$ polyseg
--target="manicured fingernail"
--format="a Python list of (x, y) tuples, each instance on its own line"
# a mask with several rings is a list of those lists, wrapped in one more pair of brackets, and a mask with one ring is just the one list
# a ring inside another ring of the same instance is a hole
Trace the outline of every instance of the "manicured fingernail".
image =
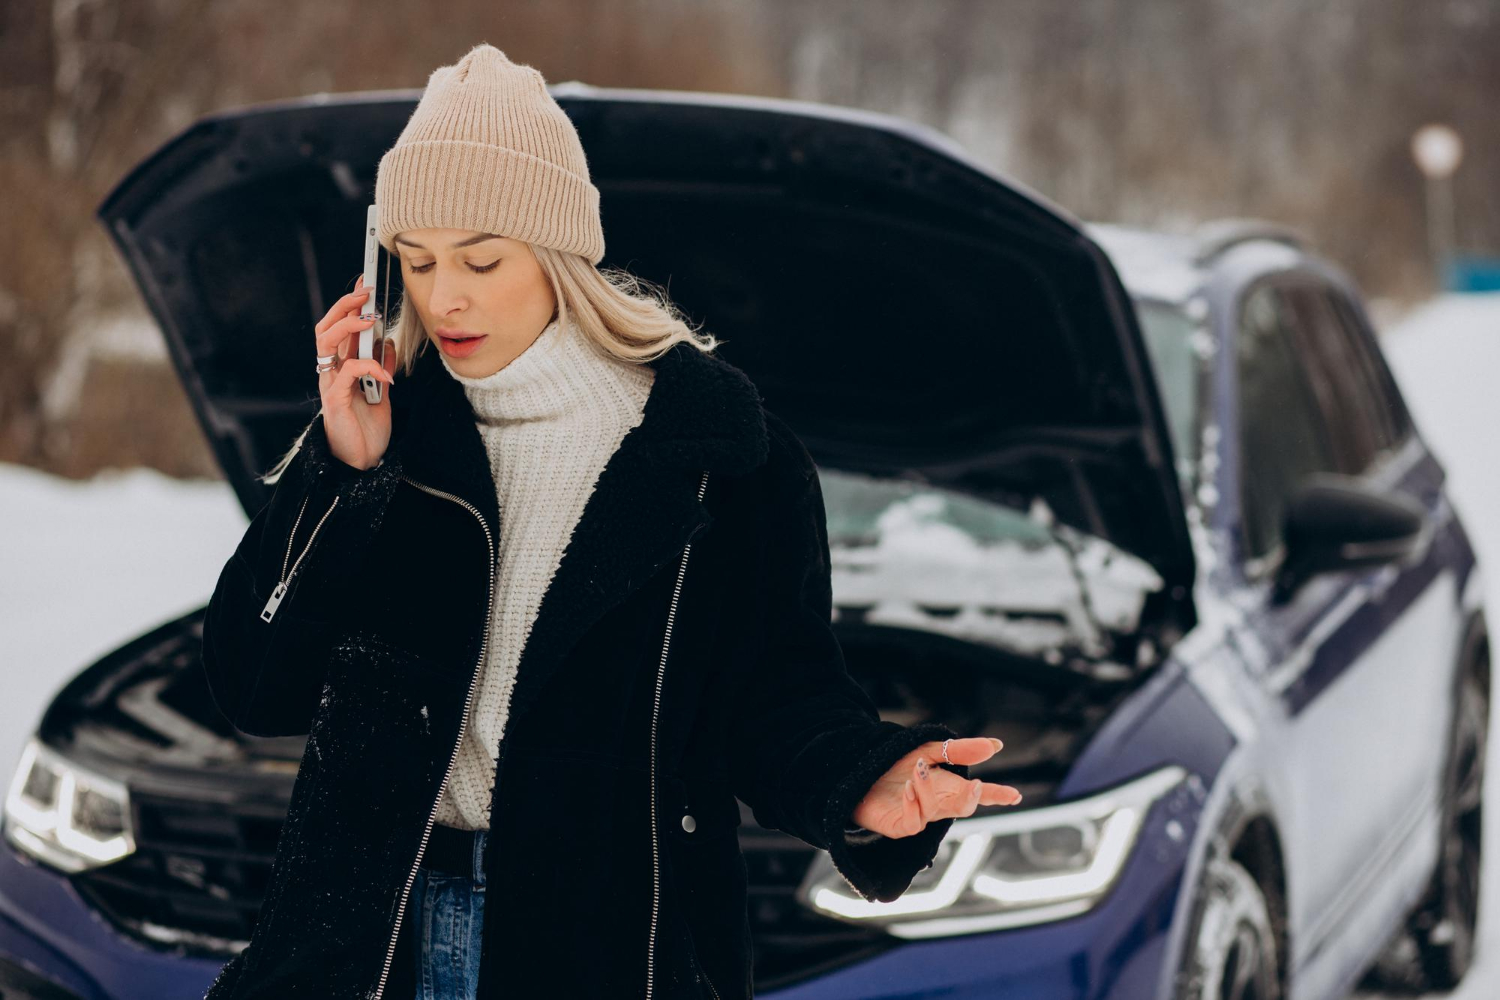
[(976, 780), (971, 787), (971, 792), (970, 794), (972, 798), (979, 798), (982, 790), (982, 783)]
[(907, 779), (904, 788), (904, 798), (909, 801), (915, 799), (915, 794), (914, 787), (910, 779)]
[(991, 737), (990, 741), (994, 744), (997, 751), (1003, 747), (1003, 743), (1000, 739)]

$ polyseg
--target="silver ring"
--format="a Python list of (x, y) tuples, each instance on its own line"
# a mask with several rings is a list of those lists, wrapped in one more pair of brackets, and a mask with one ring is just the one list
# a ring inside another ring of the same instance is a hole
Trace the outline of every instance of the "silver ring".
[(337, 365), (332, 362), (325, 364), (321, 363), (321, 358), (320, 363), (315, 367), (316, 372), (320, 374), (334, 371), (337, 369)]
[(948, 756), (948, 747), (949, 739), (945, 739), (942, 745), (942, 753), (944, 761), (951, 764), (952, 763)]
[(332, 354), (324, 356), (317, 356), (317, 361), (321, 364), (327, 365), (337, 361), (337, 354)]

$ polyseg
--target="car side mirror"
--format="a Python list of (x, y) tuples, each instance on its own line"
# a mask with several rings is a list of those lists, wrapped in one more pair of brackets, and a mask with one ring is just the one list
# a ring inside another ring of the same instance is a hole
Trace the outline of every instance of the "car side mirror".
[(1282, 522), (1285, 556), (1276, 575), (1272, 599), (1279, 603), (1288, 599), (1309, 579), (1321, 573), (1379, 565), (1412, 557), (1427, 541), (1424, 512), (1418, 503), (1402, 494), (1374, 491), (1353, 477), (1322, 473), (1308, 478), (1289, 500)]

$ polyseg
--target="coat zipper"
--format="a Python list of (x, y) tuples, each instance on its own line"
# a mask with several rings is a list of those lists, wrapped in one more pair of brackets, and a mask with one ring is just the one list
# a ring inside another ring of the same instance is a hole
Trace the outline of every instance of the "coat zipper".
[(271, 621), (287, 591), (291, 580), (302, 560), (311, 547), (318, 532), (339, 501), (337, 494), (329, 507), (316, 524), (306, 544), (294, 563), (288, 568), (295, 536), (310, 498), (305, 496), (289, 538), (283, 564), (281, 577), (278, 581), (260, 615), (263, 621)]
[[(651, 1000), (653, 989), (655, 942), (659, 913), (660, 891), (660, 855), (658, 833), (656, 746), (664, 674), (675, 616), (691, 546), (691, 541), (684, 548), (671, 600), (655, 684), (651, 732), (649, 777), (650, 781), (652, 850), (653, 854), (653, 898), (647, 961), (646, 1000)], [(693, 953), (694, 964), (699, 968), (715, 999), (720, 997)], [(708, 474), (705, 470), (698, 491), (698, 501), (702, 501), (706, 489)]]
[(479, 659), (472, 671), (457, 738), (453, 745), (445, 772), (429, 812), (420, 846), (407, 877), (376, 990), (371, 1000), (381, 1000), (398, 941), (400, 927), (415, 876), (429, 839), (438, 805), (450, 776), (466, 729), (476, 681), (486, 656), (490, 630), (490, 617), (493, 611), (495, 558), (493, 538), (490, 527), (477, 507), (456, 495), (430, 487), (403, 475), (402, 479), (429, 494), (455, 502), (470, 511), (479, 522), (485, 533), (489, 552), (487, 575), (489, 579), (489, 592)]
[(707, 973), (694, 950), (692, 955), (695, 965), (698, 969), (703, 979), (708, 985), (714, 1000), (721, 1000)]

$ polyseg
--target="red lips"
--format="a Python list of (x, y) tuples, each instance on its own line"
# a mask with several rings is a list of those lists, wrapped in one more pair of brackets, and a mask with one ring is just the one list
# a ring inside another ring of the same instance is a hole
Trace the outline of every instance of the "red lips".
[(439, 341), (440, 347), (445, 354), (454, 357), (465, 357), (477, 351), (486, 336), (482, 334), (472, 334), (467, 331), (449, 331), (439, 330)]

